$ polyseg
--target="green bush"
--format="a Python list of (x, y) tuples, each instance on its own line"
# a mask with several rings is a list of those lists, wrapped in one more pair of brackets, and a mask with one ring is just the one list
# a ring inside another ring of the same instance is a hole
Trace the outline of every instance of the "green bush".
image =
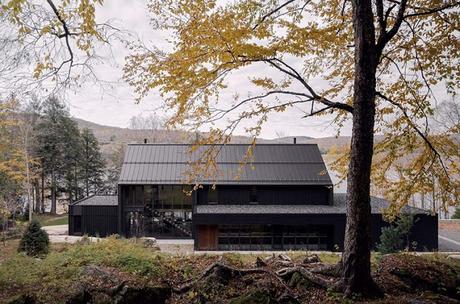
[(42, 229), (40, 224), (37, 220), (33, 220), (27, 227), (20, 241), (18, 249), (19, 252), (24, 252), (30, 256), (37, 256), (47, 254), (49, 249), (49, 238), (47, 232)]
[(383, 254), (394, 253), (402, 250), (406, 248), (410, 250), (410, 242), (409, 235), (414, 223), (414, 215), (410, 214), (406, 214), (400, 216), (395, 223), (387, 227), (382, 227), (380, 238), (380, 242), (377, 246), (377, 251)]
[(452, 219), (460, 219), (460, 207), (457, 207), (455, 210), (454, 215), (453, 213)]
[(385, 254), (397, 252), (401, 250), (403, 242), (400, 231), (399, 231), (398, 227), (394, 226), (390, 226), (386, 227), (383, 227), (381, 231), (380, 239), (380, 243), (377, 245), (377, 249), (380, 253)]

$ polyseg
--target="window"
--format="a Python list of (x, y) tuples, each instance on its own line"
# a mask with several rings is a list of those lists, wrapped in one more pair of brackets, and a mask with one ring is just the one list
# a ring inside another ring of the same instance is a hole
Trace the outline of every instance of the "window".
[(217, 188), (215, 188), (209, 187), (208, 192), (208, 204), (217, 204), (218, 202), (218, 192)]
[(250, 199), (249, 203), (252, 204), (258, 204), (257, 188), (254, 185), (251, 189), (250, 195)]
[(144, 202), (143, 201), (143, 186), (135, 186), (135, 197), (134, 201), (136, 206), (143, 206)]

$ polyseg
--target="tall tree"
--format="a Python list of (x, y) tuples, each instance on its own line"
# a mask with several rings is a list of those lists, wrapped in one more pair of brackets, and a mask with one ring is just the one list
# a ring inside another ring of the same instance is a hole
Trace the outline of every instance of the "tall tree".
[(103, 179), (105, 164), (102, 154), (100, 151), (99, 143), (93, 133), (90, 129), (84, 128), (81, 133), (82, 147), (82, 156), (80, 166), (84, 183), (85, 195), (88, 196), (91, 194), (95, 194), (103, 188), (104, 183)]
[(37, 126), (37, 153), (40, 159), (44, 176), (49, 182), (49, 186), (51, 194), (51, 207), (50, 212), (55, 215), (57, 206), (57, 197), (61, 190), (68, 193), (71, 198), (73, 193), (79, 193), (73, 186), (78, 185), (78, 169), (80, 161), (80, 156), (81, 142), (78, 127), (75, 122), (71, 120), (69, 113), (64, 104), (54, 97), (51, 97), (44, 102), (43, 109), (43, 114)]
[(62, 139), (66, 146), (65, 150), (61, 151), (63, 159), (63, 165), (62, 169), (63, 179), (63, 185), (60, 187), (62, 191), (67, 193), (68, 201), (71, 202), (75, 201), (82, 197), (83, 193), (82, 180), (83, 178), (81, 165), (84, 160), (84, 143), (81, 137), (77, 123), (66, 116), (62, 121), (61, 130)]
[[(262, 1), (244, 0), (223, 4), (212, 1), (153, 1), (149, 4), (155, 29), (168, 31), (173, 46), (165, 50), (137, 46), (129, 58), (124, 70), (125, 79), (135, 87), (140, 99), (155, 88), (159, 89), (165, 101), (165, 108), (174, 112), (167, 126), (185, 127), (192, 131), (204, 126), (210, 130), (209, 137), (200, 143), (228, 142), (235, 129), (244, 124), (244, 130), (256, 139), (262, 127), (272, 113), (282, 112), (295, 106), (303, 108), (304, 116), (335, 114), (334, 119), (339, 128), (349, 120), (353, 124), (350, 150), (345, 158), (347, 165), (347, 218), (344, 253), (340, 264), (343, 291), (349, 296), (354, 293), (371, 294), (376, 290), (370, 271), (371, 228), (370, 213), (370, 181), (372, 172), (375, 181), (387, 186), (385, 195), (392, 200), (391, 212), (397, 213), (416, 191), (436, 184), (445, 206), (459, 203), (459, 146), (447, 132), (432, 134), (428, 122), (436, 97), (434, 88), (445, 88), (446, 94), (456, 94), (460, 83), (459, 2), (422, 0), (406, 1), (369, 0), (297, 1)], [(242, 91), (241, 76), (233, 88), (228, 78), (240, 70), (250, 73), (247, 98)], [(209, 173), (214, 167), (216, 151), (208, 151), (201, 156), (210, 169), (195, 170), (199, 174)], [(374, 146), (374, 132), (381, 132), (385, 139)], [(217, 128), (215, 123), (223, 118), (224, 127)], [(253, 148), (249, 148), (246, 159), (250, 159)], [(236, 91), (229, 103), (232, 90)]]
[[(6, 226), (8, 217), (14, 214), (21, 209), (20, 198), (25, 180), (25, 163), (24, 152), (21, 140), (17, 135), (17, 128), (20, 123), (18, 117), (19, 104), (17, 100), (13, 98), (9, 98), (5, 100), (0, 100), (0, 215), (2, 219), (2, 223)], [(6, 227), (2, 227), (4, 232)]]
[[(19, 106), (16, 112), (18, 122), (17, 127), (18, 131), (17, 134), (20, 139), (25, 163), (25, 177), (24, 186), (26, 194), (29, 216), (29, 221), (32, 221), (32, 214), (34, 210), (34, 205), (39, 205), (34, 192), (38, 187), (38, 182), (40, 167), (37, 161), (34, 149), (35, 147), (35, 129), (38, 121), (39, 115), (40, 102), (33, 96), (19, 101), (18, 100)], [(35, 206), (35, 210), (37, 210), (37, 206)]]

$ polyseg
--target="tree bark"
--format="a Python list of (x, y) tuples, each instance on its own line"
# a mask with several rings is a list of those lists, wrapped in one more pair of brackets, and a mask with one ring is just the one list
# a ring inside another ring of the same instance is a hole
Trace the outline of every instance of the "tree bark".
[(375, 114), (376, 70), (375, 35), (375, 30), (373, 22), (372, 4), (371, 0), (353, 0), (352, 4), (353, 8), (353, 21), (355, 49), (355, 64), (353, 110), (353, 121), (350, 158), (347, 180), (347, 214), (344, 251), (341, 262), (342, 268), (342, 277), (344, 293), (348, 296), (359, 293), (368, 296), (376, 295), (376, 286), (372, 279), (370, 265), (371, 231), (370, 182), (371, 165), (373, 152), (373, 139)]
[(42, 163), (41, 178), (41, 196), (40, 209), (40, 213), (44, 214), (45, 198), (45, 176), (43, 168), (43, 164)]

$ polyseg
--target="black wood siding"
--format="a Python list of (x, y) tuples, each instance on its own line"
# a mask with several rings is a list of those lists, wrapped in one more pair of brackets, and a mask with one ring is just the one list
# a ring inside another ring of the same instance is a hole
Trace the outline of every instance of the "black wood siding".
[[(333, 240), (334, 248), (337, 244), (339, 250), (343, 250), (346, 218), (346, 214), (194, 214), (194, 225), (228, 225), (251, 224), (291, 225), (334, 225)], [(438, 238), (437, 234), (438, 226), (438, 221), (437, 216), (423, 215), (416, 215), (416, 221), (410, 235), (410, 242), (416, 241), (417, 245), (417, 250), (421, 251), (426, 250), (437, 250), (438, 246)], [(381, 232), (381, 228), (390, 224), (382, 220), (382, 214), (372, 214), (372, 243), (374, 247), (378, 243)], [(197, 244), (197, 239), (195, 236), (195, 244)]]
[(330, 205), (332, 202), (332, 187), (308, 185), (300, 186), (267, 186), (259, 185), (255, 186), (227, 185), (218, 185), (214, 191), (210, 186), (206, 186), (198, 190), (198, 204), (207, 204), (210, 200), (208, 196), (208, 192), (217, 191), (218, 201), (219, 204), (227, 204), (231, 205), (248, 204), (252, 201), (251, 196), (257, 197), (257, 203), (261, 205), (281, 205), (285, 204), (294, 205)]
[[(103, 237), (118, 233), (118, 229), (117, 225), (118, 221), (118, 210), (117, 206), (70, 206), (69, 215), (69, 235), (81, 235), (86, 234), (90, 236), (98, 236)], [(75, 221), (77, 216), (81, 216), (81, 233), (75, 231)]]

